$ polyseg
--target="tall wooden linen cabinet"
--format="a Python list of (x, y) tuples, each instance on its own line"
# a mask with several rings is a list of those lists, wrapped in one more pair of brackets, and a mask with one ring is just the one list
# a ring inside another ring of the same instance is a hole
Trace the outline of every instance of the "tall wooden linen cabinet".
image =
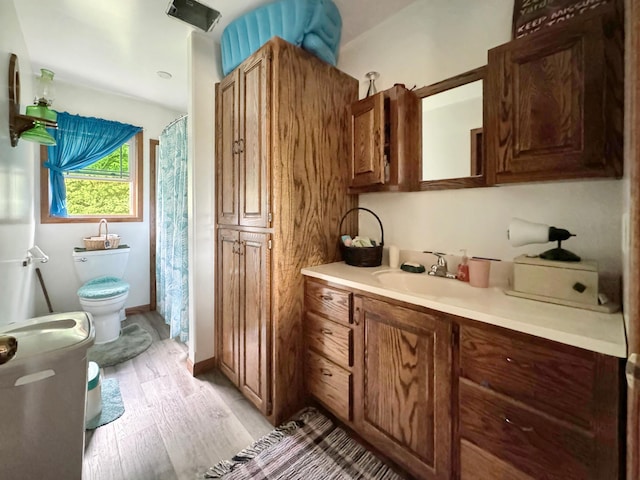
[[(216, 86), (216, 188), (217, 232), (216, 277), (216, 357), (220, 369), (273, 424), (280, 423), (302, 406), (303, 338), (302, 334), (303, 284), (300, 268), (339, 260), (338, 242), (340, 221), (344, 213), (357, 205), (357, 197), (347, 195), (350, 174), (348, 158), (349, 124), (347, 107), (358, 98), (358, 81), (295, 46), (275, 37), (247, 59)], [(344, 231), (356, 231), (357, 215), (345, 220)]]

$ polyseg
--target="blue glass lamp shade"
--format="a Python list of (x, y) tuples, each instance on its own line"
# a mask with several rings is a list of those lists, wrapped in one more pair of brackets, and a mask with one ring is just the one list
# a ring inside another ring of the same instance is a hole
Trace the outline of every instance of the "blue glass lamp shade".
[[(21, 139), (39, 143), (43, 145), (51, 146), (56, 145), (56, 141), (47, 131), (43, 123), (36, 121), (34, 123), (34, 127), (23, 132), (20, 136)], [(45, 105), (34, 105), (26, 107), (26, 115), (39, 118), (53, 122), (56, 122), (57, 118), (57, 114), (55, 111), (51, 110)]]

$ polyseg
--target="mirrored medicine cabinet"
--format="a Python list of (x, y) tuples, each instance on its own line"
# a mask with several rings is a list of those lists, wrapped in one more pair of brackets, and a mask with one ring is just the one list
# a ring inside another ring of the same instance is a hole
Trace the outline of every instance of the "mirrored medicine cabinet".
[(483, 134), (486, 79), (486, 65), (437, 83), (415, 90), (415, 94), (421, 99), (421, 158), (419, 190), (429, 190), (480, 187), (486, 185), (486, 158)]

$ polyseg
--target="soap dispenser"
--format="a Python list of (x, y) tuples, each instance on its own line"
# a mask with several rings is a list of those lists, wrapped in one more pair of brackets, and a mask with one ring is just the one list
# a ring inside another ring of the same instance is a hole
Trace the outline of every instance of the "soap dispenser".
[(466, 254), (466, 250), (462, 249), (461, 252), (463, 252), (462, 258), (457, 270), (457, 274), (456, 278), (461, 281), (468, 282), (469, 280), (469, 271), (468, 258)]

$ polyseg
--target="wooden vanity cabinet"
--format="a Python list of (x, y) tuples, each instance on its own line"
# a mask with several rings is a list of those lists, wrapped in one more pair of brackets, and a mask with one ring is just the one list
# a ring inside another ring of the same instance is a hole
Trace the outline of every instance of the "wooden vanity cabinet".
[(459, 350), (459, 440), (461, 480), (476, 480), (492, 478), (506, 478), (518, 480), (549, 479), (575, 480), (594, 479), (610, 480), (622, 478), (620, 458), (622, 433), (619, 419), (620, 411), (620, 359), (494, 327), (462, 325), (460, 329)]
[(355, 355), (358, 366), (354, 388), (354, 422), (356, 430), (369, 442), (402, 466), (417, 479), (450, 479), (452, 455), (451, 447), (452, 323), (445, 317), (408, 308), (365, 296), (356, 295), (354, 301), (354, 322), (356, 326)]
[(451, 474), (451, 405), (452, 327), (447, 318), (361, 295), (307, 278), (305, 289), (305, 341), (306, 345), (305, 384), (309, 394), (381, 452), (417, 479), (449, 479)]
[[(302, 407), (304, 398), (302, 328), (304, 284), (300, 271), (305, 266), (322, 264), (338, 260), (339, 221), (343, 213), (356, 206), (357, 199), (348, 194), (349, 172), (345, 157), (348, 149), (348, 106), (357, 99), (358, 81), (285, 40), (274, 37), (216, 85), (216, 207), (217, 214), (216, 299), (216, 357), (220, 368), (273, 424), (281, 424)], [(356, 231), (356, 216), (346, 220), (348, 231)]]
[(349, 192), (353, 194), (377, 191), (407, 191), (416, 189), (419, 181), (421, 121), (420, 98), (400, 84), (354, 103), (350, 110), (351, 123), (350, 127), (351, 139), (349, 146), (349, 155), (351, 166), (351, 176)]
[(624, 389), (620, 359), (533, 336), (412, 305), (307, 277), (305, 283), (306, 391), (378, 451), (417, 479), (508, 480), (619, 480), (623, 478), (624, 424)]
[(343, 421), (350, 422), (353, 418), (353, 354), (352, 293), (306, 279), (305, 284), (305, 316), (304, 320), (305, 360), (305, 390)]
[(585, 14), (495, 48), (488, 51), (486, 136), (489, 183), (504, 183), (612, 176), (621, 177), (623, 173), (622, 139), (623, 129), (623, 53), (621, 25), (614, 15)]

